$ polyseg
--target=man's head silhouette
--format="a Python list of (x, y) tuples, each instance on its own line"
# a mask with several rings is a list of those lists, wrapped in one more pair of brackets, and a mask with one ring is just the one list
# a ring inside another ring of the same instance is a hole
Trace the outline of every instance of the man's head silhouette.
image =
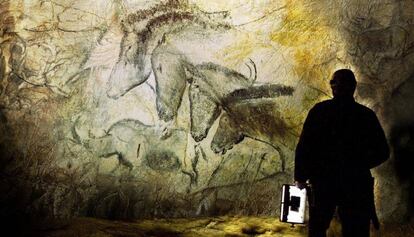
[(351, 70), (347, 69), (341, 69), (336, 71), (333, 75), (331, 81), (330, 79), (330, 84), (331, 86), (333, 95), (335, 98), (352, 97), (356, 88), (356, 84), (357, 84), (354, 74)]

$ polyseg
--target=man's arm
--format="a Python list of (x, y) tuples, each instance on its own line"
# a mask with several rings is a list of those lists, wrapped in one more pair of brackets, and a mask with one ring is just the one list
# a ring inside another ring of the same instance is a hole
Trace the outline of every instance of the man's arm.
[(309, 168), (310, 157), (312, 152), (311, 148), (315, 138), (314, 133), (316, 122), (315, 110), (313, 107), (309, 112), (304, 124), (296, 149), (295, 154), (295, 168), (294, 177), (296, 182), (300, 184), (300, 183), (304, 183), (309, 179), (309, 175), (310, 167)]

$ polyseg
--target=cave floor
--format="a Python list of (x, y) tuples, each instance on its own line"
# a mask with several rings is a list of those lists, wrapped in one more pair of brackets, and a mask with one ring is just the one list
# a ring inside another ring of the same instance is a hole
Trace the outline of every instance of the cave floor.
[[(287, 237), (306, 236), (306, 226), (302, 225), (296, 225), (293, 227), (289, 224), (279, 222), (277, 218), (272, 217), (215, 217), (191, 219), (161, 219), (128, 221), (115, 221), (91, 218), (77, 218), (65, 225), (58, 228), (37, 230), (33, 236), (61, 237), (59, 236), (78, 237), (129, 237), (142, 236), (165, 237), (187, 237), (204, 236), (225, 237), (260, 236), (280, 236)], [(403, 225), (382, 225), (380, 233), (373, 231), (370, 236), (380, 236), (384, 237), (399, 236), (414, 236), (414, 221), (409, 224)], [(328, 233), (328, 237), (340, 236), (340, 225), (334, 220)]]

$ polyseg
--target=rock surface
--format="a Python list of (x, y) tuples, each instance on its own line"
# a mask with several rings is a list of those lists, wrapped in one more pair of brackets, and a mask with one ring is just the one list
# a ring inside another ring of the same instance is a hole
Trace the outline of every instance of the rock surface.
[(293, 182), (294, 149), (308, 110), (317, 102), (330, 98), (328, 79), (336, 68), (352, 68), (358, 79), (357, 100), (375, 110), (384, 127), (393, 152), (391, 160), (373, 171), (376, 181), (376, 200), (380, 219), (386, 221), (405, 221), (412, 217), (414, 194), (414, 177), (409, 169), (414, 150), (413, 80), (414, 76), (414, 1), (298, 0), (272, 1), (217, 1), (193, 0), (133, 1), (66, 1), (6, 1), (0, 2), (0, 130), (2, 202), (9, 204), (1, 210), (2, 217), (25, 218), (47, 217), (62, 219), (85, 215), (106, 218), (191, 217), (213, 215), (278, 215), (281, 184)]
[[(245, 217), (241, 216), (235, 217), (230, 217), (224, 216), (220, 217), (189, 219), (171, 219), (141, 220), (129, 222), (113, 221), (104, 220), (89, 218), (78, 218), (65, 226), (61, 226), (54, 229), (40, 229), (32, 231), (33, 236), (58, 237), (67, 237), (71, 236), (84, 237), (90, 237), (94, 236), (98, 237), (137, 236), (135, 237), (148, 236), (160, 237), (169, 236), (180, 236), (185, 237), (196, 236), (205, 237), (236, 236), (241, 237), (248, 236), (269, 237), (274, 236), (295, 237), (306, 236), (306, 229), (304, 225), (296, 225), (292, 228), (290, 224), (280, 223), (277, 219), (269, 217)], [(413, 223), (401, 226), (391, 225), (382, 226), (380, 235), (386, 237), (399, 236), (411, 236), (414, 232)], [(328, 237), (340, 236), (340, 227), (337, 221), (333, 221), (327, 234)], [(371, 234), (374, 236), (379, 232), (372, 230)]]

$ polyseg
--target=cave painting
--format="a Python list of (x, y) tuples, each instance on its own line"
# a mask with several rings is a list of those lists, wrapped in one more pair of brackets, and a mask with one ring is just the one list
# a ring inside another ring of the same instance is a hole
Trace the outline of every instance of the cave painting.
[(162, 140), (158, 139), (159, 135), (159, 131), (156, 127), (147, 125), (137, 120), (129, 119), (125, 119), (112, 124), (106, 131), (105, 135), (98, 137), (93, 137), (82, 135), (82, 128), (87, 127), (82, 124), (82, 117), (78, 117), (71, 130), (75, 143), (83, 146), (95, 156), (103, 159), (115, 156), (118, 160), (120, 165), (130, 169), (146, 167), (159, 172), (180, 170), (183, 162), (182, 159), (185, 155), (187, 133), (179, 129), (172, 129), (168, 138)]
[[(32, 207), (48, 207), (52, 216), (61, 218), (76, 213), (85, 213), (88, 202), (101, 213), (110, 213), (116, 209), (135, 218), (176, 216), (187, 217), (196, 215), (200, 200), (211, 199), (204, 208), (211, 214), (258, 214), (273, 215), (278, 212), (279, 186), (292, 180), (293, 149), (307, 112), (316, 102), (329, 98), (328, 76), (337, 68), (349, 68), (355, 71), (360, 81), (356, 99), (375, 110), (391, 138), (396, 166), (388, 165), (377, 172), (379, 212), (384, 221), (406, 218), (412, 181), (396, 163), (403, 164), (411, 140), (407, 138), (412, 132), (399, 132), (412, 125), (412, 98), (414, 67), (413, 1), (318, 1), (288, 0), (284, 1), (158, 0), (41, 1), (35, 0), (7, 0), (1, 2), (0, 92), (0, 138), (13, 155), (10, 171), (15, 174), (15, 167), (21, 167), (24, 183), (22, 191), (41, 189)], [(124, 210), (115, 199), (106, 197), (113, 191), (128, 202)], [(98, 200), (106, 200), (113, 208), (93, 202), (95, 194)], [(393, 187), (403, 184), (408, 186), (397, 191)], [(225, 207), (222, 213), (214, 207)]]
[(176, 115), (186, 85), (185, 70), (186, 65), (194, 65), (200, 59), (199, 55), (186, 51), (193, 48), (187, 46), (193, 44), (200, 46), (212, 35), (225, 33), (232, 27), (224, 21), (224, 17), (222, 13), (213, 14), (205, 13), (193, 5), (189, 5), (178, 1), (169, 1), (163, 4), (159, 4), (150, 9), (141, 11), (128, 15), (122, 23), (123, 37), (121, 43), (120, 57), (113, 70), (109, 81), (107, 93), (109, 97), (118, 98), (137, 86), (145, 82), (153, 71), (156, 80), (157, 98), (157, 108), (159, 116), (165, 122), (171, 121)]
[[(256, 66), (251, 59), (246, 59), (246, 64), (250, 72), (248, 77), (235, 70), (222, 66), (212, 58), (200, 58), (200, 54), (194, 54), (193, 49), (188, 45), (196, 45), (200, 48), (208, 47), (212, 39), (220, 37), (233, 30), (231, 25), (226, 22), (226, 14), (220, 13), (206, 13), (194, 6), (171, 1), (147, 10), (138, 11), (133, 14), (128, 15), (122, 24), (124, 34), (121, 43), (121, 49), (119, 59), (112, 71), (108, 83), (107, 95), (115, 99), (124, 96), (127, 92), (143, 83), (154, 73), (156, 84), (156, 105), (159, 118), (164, 122), (169, 123), (176, 118), (178, 109), (181, 104), (186, 85), (189, 84), (190, 117), (191, 121), (191, 134), (196, 142), (202, 141), (207, 135), (210, 128), (221, 112), (225, 111), (222, 121), (228, 116), (233, 119), (232, 128), (242, 128), (239, 133), (271, 144), (280, 152), (277, 144), (282, 144), (283, 137), (288, 129), (279, 116), (273, 117), (272, 106), (262, 106), (260, 99), (275, 98), (282, 95), (292, 95), (293, 91), (291, 87), (270, 84), (266, 85), (254, 84), (257, 72)], [(231, 137), (230, 133), (223, 133), (219, 132), (211, 145), (215, 153), (224, 153), (234, 144), (241, 139), (227, 139), (228, 143), (223, 146), (218, 142), (220, 137), (227, 136)], [(274, 122), (261, 123), (262, 127), (253, 124), (263, 120), (274, 121)], [(239, 111), (231, 108), (240, 103), (244, 104), (243, 110), (236, 106)], [(253, 115), (242, 111), (250, 111), (251, 106), (256, 108)], [(245, 116), (246, 121), (233, 118)], [(248, 131), (255, 130), (259, 135)], [(168, 137), (169, 130), (167, 132), (163, 138)], [(249, 104), (248, 100), (256, 100)]]
[(286, 149), (293, 149), (295, 135), (291, 126), (286, 123), (278, 110), (277, 100), (269, 100), (266, 98), (275, 98), (279, 96), (290, 96), (293, 92), (293, 88), (285, 86), (275, 85), (263, 85), (257, 87), (239, 90), (235, 91), (226, 98), (226, 102), (225, 111), (220, 118), (218, 127), (211, 143), (211, 148), (214, 152), (223, 154), (230, 149), (236, 144), (242, 141), (245, 136), (267, 144), (274, 148), (279, 154), (283, 172), (285, 169)]

